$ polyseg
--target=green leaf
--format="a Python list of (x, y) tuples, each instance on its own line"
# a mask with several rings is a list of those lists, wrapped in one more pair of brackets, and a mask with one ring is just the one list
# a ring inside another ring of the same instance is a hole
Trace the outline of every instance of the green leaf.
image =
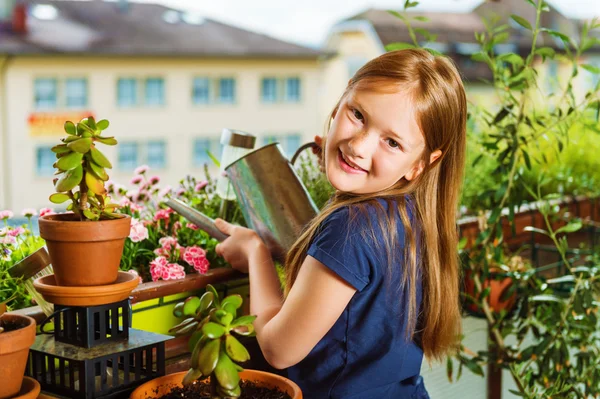
[(562, 33), (551, 29), (543, 28), (542, 27), (541, 31), (546, 32), (552, 36), (556, 37), (561, 39), (565, 44), (566, 45), (570, 44), (570, 38), (566, 35)]
[(88, 162), (89, 167), (92, 173), (101, 180), (106, 182), (109, 178), (108, 174), (106, 173), (105, 169), (98, 165), (94, 162)]
[(234, 327), (250, 324), (252, 324), (254, 320), (255, 320), (257, 316), (251, 315), (246, 315), (238, 318), (234, 320), (231, 324), (231, 328), (236, 328)]
[(211, 339), (215, 339), (219, 338), (224, 335), (226, 331), (224, 327), (216, 323), (211, 322), (207, 322), (202, 328), (202, 331), (207, 337)]
[(555, 56), (555, 50), (549, 47), (540, 47), (535, 50), (535, 54), (543, 56), (542, 57), (544, 61), (547, 58), (554, 58)]
[(469, 370), (475, 374), (483, 377), (484, 376), (482, 367), (475, 361), (471, 359), (466, 359), (465, 363), (464, 364)]
[(529, 298), (530, 303), (531, 302), (553, 302), (557, 303), (564, 304), (564, 301), (560, 298), (556, 296), (552, 295), (548, 295), (544, 294), (545, 295), (537, 295)]
[(83, 154), (76, 152), (72, 152), (58, 159), (56, 163), (56, 168), (62, 171), (66, 171), (74, 169), (80, 166), (83, 158)]
[(106, 130), (109, 126), (109, 121), (105, 119), (101, 120), (96, 123), (97, 128), (101, 130)]
[(511, 14), (511, 18), (521, 26), (525, 28), (525, 29), (532, 30), (532, 27), (530, 23), (525, 19), (524, 18), (514, 14)]
[(112, 165), (108, 159), (97, 149), (93, 146), (92, 145), (90, 152), (91, 157), (93, 161), (94, 162), (98, 165), (102, 167), (111, 169)]
[(71, 151), (67, 146), (66, 144), (60, 144), (51, 148), (51, 151), (57, 154), (58, 155), (65, 154), (71, 152)]
[(453, 377), (453, 362), (451, 357), (449, 355), (447, 358), (447, 363), (446, 368), (448, 381), (451, 383), (453, 382), (452, 375)]
[(55, 193), (51, 195), (50, 195), (49, 199), (52, 203), (59, 204), (63, 203), (69, 200), (70, 198), (67, 194), (59, 193)]
[(581, 64), (580, 67), (594, 74), (600, 74), (600, 68), (596, 66), (587, 64)]
[(182, 381), (182, 385), (186, 386), (191, 384), (202, 376), (201, 370), (197, 369), (190, 368), (184, 377)]
[(235, 309), (239, 309), (242, 306), (243, 300), (241, 296), (237, 294), (233, 295), (230, 295), (223, 299), (221, 306), (224, 307), (229, 304), (231, 304)]
[(411, 49), (417, 47), (413, 44), (401, 42), (394, 42), (396, 43), (391, 43), (385, 46), (385, 50), (389, 52), (389, 51), (393, 51), (407, 49)]
[(239, 374), (234, 364), (227, 354), (221, 350), (217, 364), (214, 371), (218, 382), (220, 386), (228, 390), (235, 389), (239, 385), (240, 379)]
[(89, 116), (86, 121), (86, 123), (90, 128), (92, 130), (97, 130), (97, 128), (94, 117), (93, 116)]
[(545, 230), (544, 230), (530, 226), (526, 226), (523, 230), (527, 232), (534, 232), (539, 233), (544, 235), (549, 236), (549, 233)]
[(575, 232), (581, 229), (582, 225), (581, 221), (570, 221), (568, 224), (556, 230), (555, 234), (564, 233), (570, 233)]
[[(73, 169), (69, 170), (56, 182), (55, 186), (55, 190), (60, 193), (63, 192), (67, 192), (71, 190), (78, 185), (81, 181), (83, 177), (83, 168), (81, 164)], [(77, 152), (73, 154), (78, 154)]]
[(239, 362), (244, 362), (250, 359), (250, 355), (244, 346), (233, 336), (228, 334), (225, 340), (225, 346), (226, 352), (234, 361)]
[(575, 277), (572, 275), (567, 275), (556, 278), (550, 279), (545, 282), (548, 284), (553, 284), (570, 283), (574, 283), (575, 281)]
[(201, 314), (205, 312), (213, 303), (214, 295), (212, 292), (205, 292), (200, 299), (200, 305), (197, 310), (197, 314)]
[(203, 375), (207, 376), (211, 374), (215, 368), (219, 358), (221, 340), (217, 339), (208, 341), (206, 345), (201, 349), (198, 358), (198, 363), (199, 369)]
[(77, 131), (74, 123), (70, 121), (66, 121), (64, 124), (64, 129), (67, 134), (72, 135), (76, 135)]
[(431, 20), (427, 17), (423, 16), (417, 16), (412, 19), (422, 22), (428, 22)]
[(212, 161), (215, 166), (219, 168), (220, 167), (220, 163), (218, 159), (208, 150), (206, 150), (206, 152), (209, 157)]
[(95, 140), (101, 143), (106, 145), (113, 146), (118, 144), (117, 140), (113, 137), (103, 137), (97, 136), (96, 135)]
[(68, 148), (79, 153), (83, 154), (87, 153), (90, 149), (92, 144), (92, 138), (80, 138), (79, 140), (73, 141), (68, 144)]
[(87, 219), (92, 220), (97, 220), (99, 219), (99, 215), (93, 212), (93, 211), (89, 209), (85, 209), (83, 212), (84, 215)]
[(211, 284), (207, 284), (206, 289), (206, 291), (211, 292), (213, 295), (213, 301), (216, 307), (220, 307), (220, 302), (218, 293), (215, 288)]
[(255, 336), (255, 330), (253, 325), (252, 324), (248, 324), (246, 325), (238, 326), (230, 330), (232, 331), (239, 335), (244, 336)]
[(195, 316), (200, 305), (201, 301), (197, 296), (192, 296), (187, 298), (184, 302), (183, 312), (185, 316)]

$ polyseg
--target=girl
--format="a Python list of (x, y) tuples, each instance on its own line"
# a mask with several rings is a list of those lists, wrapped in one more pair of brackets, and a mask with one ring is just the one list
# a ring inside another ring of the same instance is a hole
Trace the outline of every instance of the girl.
[(237, 269), (250, 275), (251, 314), (258, 316), (254, 323), (258, 342), (267, 361), (278, 369), (288, 368), (288, 376), (299, 385), (307, 399), (334, 398), (428, 398), (420, 373), (423, 354), (431, 360), (439, 360), (457, 348), (460, 326), (456, 214), (465, 158), (466, 100), (460, 76), (450, 60), (416, 49), (386, 53), (363, 66), (350, 81), (332, 114), (323, 150), (325, 172), (336, 193), (319, 215), (309, 224), (287, 255), (284, 296), (268, 249), (255, 232), (217, 219), (218, 229), (232, 236), (217, 246), (216, 251)]

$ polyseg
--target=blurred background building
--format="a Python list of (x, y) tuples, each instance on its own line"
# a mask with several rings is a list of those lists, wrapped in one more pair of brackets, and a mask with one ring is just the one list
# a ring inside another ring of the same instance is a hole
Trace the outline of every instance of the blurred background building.
[(96, 1), (28, 1), (2, 0), (0, 10), (3, 27), (0, 38), (0, 154), (0, 208), (17, 209), (47, 205), (46, 198), (51, 194), (54, 156), (50, 149), (64, 133), (62, 126), (65, 120), (77, 121), (88, 115), (109, 119), (111, 124), (106, 134), (120, 140), (117, 147), (104, 147), (113, 164), (111, 179), (125, 185), (138, 165), (146, 164), (166, 183), (174, 185), (187, 174), (201, 175), (204, 164), (214, 165), (208, 154), (220, 155), (219, 137), (224, 127), (247, 131), (257, 136), (259, 145), (276, 140), (290, 153), (323, 128), (318, 116), (319, 61), (322, 52), (203, 18), (199, 15), (168, 8), (161, 5)]

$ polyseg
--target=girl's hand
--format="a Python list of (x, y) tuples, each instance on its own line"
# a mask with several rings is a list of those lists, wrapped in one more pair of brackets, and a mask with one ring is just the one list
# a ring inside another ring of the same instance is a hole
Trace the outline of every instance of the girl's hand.
[(215, 249), (217, 255), (223, 257), (235, 269), (244, 273), (248, 273), (248, 262), (251, 254), (255, 251), (259, 251), (264, 244), (258, 234), (252, 230), (239, 226), (233, 225), (221, 219), (215, 219), (215, 226), (222, 232), (231, 236), (217, 245)]

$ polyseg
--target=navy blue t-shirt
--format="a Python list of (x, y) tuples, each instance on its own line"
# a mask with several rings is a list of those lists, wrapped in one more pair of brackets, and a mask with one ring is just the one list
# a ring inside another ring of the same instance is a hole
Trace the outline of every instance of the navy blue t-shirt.
[[(369, 216), (357, 211), (352, 213), (354, 217), (350, 221), (350, 210), (346, 207), (335, 211), (322, 223), (309, 248), (308, 254), (328, 267), (357, 290), (346, 308), (330, 330), (314, 348), (305, 359), (288, 369), (288, 377), (299, 385), (306, 399), (339, 398), (382, 399), (389, 398), (428, 399), (420, 373), (423, 354), (422, 349), (414, 342), (406, 339), (406, 326), (408, 314), (408, 287), (400, 290), (401, 280), (404, 269), (402, 253), (396, 257), (391, 274), (388, 270), (387, 257), (382, 236), (389, 233), (380, 227), (375, 205), (368, 205)], [(396, 209), (399, 251), (404, 247), (404, 227)], [(379, 249), (368, 236), (360, 232), (372, 228), (381, 245)], [(418, 310), (422, 299), (421, 280), (408, 284), (416, 284)], [(378, 199), (386, 214), (388, 207), (386, 201)], [(412, 213), (408, 208), (410, 220), (414, 220)]]

